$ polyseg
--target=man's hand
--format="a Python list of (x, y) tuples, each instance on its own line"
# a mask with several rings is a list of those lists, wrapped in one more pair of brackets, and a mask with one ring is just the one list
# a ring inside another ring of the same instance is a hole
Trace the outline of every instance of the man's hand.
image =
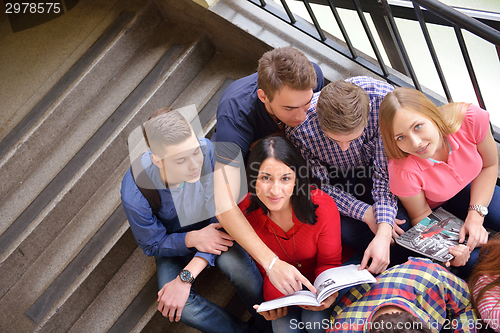
[(368, 226), (375, 236), (377, 234), (378, 226), (376, 222), (376, 221), (372, 206), (370, 206), (367, 210), (363, 216), (363, 220)]
[(213, 223), (199, 230), (195, 230), (187, 233), (185, 240), (187, 248), (194, 247), (199, 251), (219, 255), (223, 252), (227, 251), (229, 247), (233, 246), (233, 238), (228, 234), (224, 232), (219, 230), (217, 230), (223, 227), (218, 223)]
[(451, 260), (445, 263), (446, 267), (455, 266), (455, 267), (464, 266), (467, 262), (468, 261), (470, 256), (470, 252), (468, 247), (462, 244), (458, 244), (460, 245), (454, 246), (449, 248), (449, 252), (453, 255), (454, 255), (454, 259)]
[(405, 232), (399, 225), (401, 225), (405, 224), (406, 220), (395, 219), (394, 222), (393, 230), (392, 231), (392, 235), (393, 239), (395, 239), (397, 238)]
[(175, 319), (176, 323), (180, 320), (183, 308), (188, 298), (190, 292), (191, 284), (186, 282), (182, 282), (179, 277), (175, 277), (177, 278), (164, 285), (162, 289), (158, 293), (158, 297), (157, 302), (159, 302), (158, 309), (162, 314), (164, 316), (168, 318), (172, 323)]
[(337, 298), (338, 294), (338, 292), (335, 292), (335, 293), (331, 295), (327, 298), (321, 303), (321, 306), (299, 306), (301, 307), (308, 310), (313, 311), (322, 311), (331, 307)]
[[(387, 223), (380, 223), (378, 227), (377, 233), (366, 249), (359, 269), (360, 270), (367, 268), (372, 274), (378, 274), (384, 271), (388, 266), (390, 262), (390, 246), (392, 238), (392, 226)], [(370, 258), (372, 258), (372, 262), (368, 268), (367, 266)]]
[(463, 243), (467, 234), (469, 236), (468, 240), (467, 245), (472, 252), (476, 247), (484, 245), (488, 240), (488, 233), (483, 225), (484, 218), (480, 216), (476, 211), (471, 210), (467, 216), (464, 224), (461, 228), (459, 232), (459, 242)]
[(316, 293), (316, 290), (309, 280), (302, 275), (295, 267), (279, 259), (278, 259), (271, 269), (267, 273), (268, 277), (271, 282), (279, 291), (285, 295), (291, 294), (297, 291), (302, 290), (302, 285), (306, 286), (308, 289), (314, 293)]
[[(279, 308), (267, 311), (260, 312), (259, 314), (263, 316), (266, 320), (270, 321), (281, 318), (282, 317), (287, 315), (288, 311), (287, 312), (287, 307), (281, 307), (283, 308)], [(259, 306), (258, 305), (254, 305), (253, 307), (256, 311), (257, 310)]]

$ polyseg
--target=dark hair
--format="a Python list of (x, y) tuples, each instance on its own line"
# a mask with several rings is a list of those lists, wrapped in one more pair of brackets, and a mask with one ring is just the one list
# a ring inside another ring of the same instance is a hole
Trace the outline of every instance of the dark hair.
[(249, 156), (247, 167), (247, 178), (249, 190), (251, 195), (250, 204), (246, 210), (247, 214), (261, 207), (265, 214), (269, 213), (268, 209), (260, 200), (256, 194), (255, 184), (257, 180), (261, 164), (268, 158), (274, 158), (284, 163), (295, 172), (296, 180), (294, 191), (291, 197), (291, 201), (293, 212), (300, 222), (313, 225), (316, 223), (317, 217), (315, 211), (318, 206), (313, 203), (310, 196), (311, 186), (309, 175), (309, 170), (306, 162), (299, 152), (290, 141), (283, 137), (277, 136), (271, 136), (260, 140), (256, 143)]
[(428, 328), (426, 323), (423, 322), (418, 318), (406, 311), (394, 313), (386, 313), (379, 316), (371, 322), (370, 333), (431, 333), (432, 331)]

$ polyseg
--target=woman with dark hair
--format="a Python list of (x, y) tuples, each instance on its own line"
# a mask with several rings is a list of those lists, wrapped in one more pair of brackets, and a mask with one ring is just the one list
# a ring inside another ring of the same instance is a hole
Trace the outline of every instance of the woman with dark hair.
[(500, 332), (500, 233), (498, 233), (488, 241), (480, 250), (478, 262), (474, 268), (469, 279), (469, 284), (472, 295), (472, 303), (482, 319), (482, 323), (486, 326), (486, 324), (496, 332)]
[[(340, 266), (342, 257), (340, 225), (340, 218), (336, 204), (330, 196), (318, 189), (310, 186), (307, 164), (298, 151), (287, 139), (277, 136), (261, 139), (252, 150), (248, 160), (247, 177), (250, 192), (240, 204), (241, 209), (258, 235), (276, 255), (268, 268), (257, 265), (264, 279), (263, 294), (265, 301), (284, 296), (270, 281), (267, 275), (277, 260), (282, 260), (294, 266), (311, 282), (326, 269)], [(293, 332), (297, 331), (324, 332), (331, 313), (330, 307), (337, 297), (337, 293), (325, 300), (320, 307), (294, 306), (260, 313), (268, 320), (273, 320), (273, 332)], [(293, 293), (291, 285), (286, 292)]]

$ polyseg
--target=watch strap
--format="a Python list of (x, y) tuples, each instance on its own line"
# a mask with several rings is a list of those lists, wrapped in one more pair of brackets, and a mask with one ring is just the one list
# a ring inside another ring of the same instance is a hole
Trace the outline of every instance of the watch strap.
[(186, 282), (191, 284), (193, 283), (195, 279), (193, 275), (189, 270), (184, 270), (184, 269), (179, 272), (179, 276), (181, 280), (181, 281)]
[(469, 210), (475, 210), (481, 217), (485, 217), (485, 214), (482, 212), (485, 211), (487, 212), (487, 207), (486, 207), (482, 205), (470, 205), (468, 209)]

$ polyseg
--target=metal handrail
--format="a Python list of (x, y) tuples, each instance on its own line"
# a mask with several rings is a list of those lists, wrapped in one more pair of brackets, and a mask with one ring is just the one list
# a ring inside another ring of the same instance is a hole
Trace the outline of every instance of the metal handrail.
[[(451, 102), (452, 98), (431, 39), (426, 27), (425, 17), (432, 15), (437, 19), (453, 27), (479, 104), (482, 108), (486, 108), (465, 42), (460, 30), (464, 29), (495, 45), (500, 46), (500, 32), (481, 22), (454, 9), (436, 0), (410, 0), (413, 6), (423, 34), (447, 99)], [(294, 17), (295, 21), (288, 20), (286, 16), (281, 14), (279, 10), (268, 5), (260, 5), (254, 0), (248, 0), (288, 23), (324, 44), (335, 50), (376, 74), (384, 78), (392, 84), (400, 86), (409, 86), (407, 82), (392, 74), (387, 70), (377, 47), (374, 42), (373, 35), (364, 19), (360, 0), (351, 0), (351, 5), (357, 11), (366, 34), (369, 40), (379, 64), (378, 66), (359, 56), (353, 46), (341, 20), (334, 2), (339, 1), (345, 3), (347, 0), (310, 0), (311, 2), (320, 3), (329, 6), (341, 31), (348, 48), (326, 37), (311, 8), (308, 0), (302, 0), (314, 25), (313, 33), (306, 22)], [(373, 11), (384, 12), (393, 38), (393, 42), (397, 47), (401, 65), (399, 70), (410, 77), (416, 89), (422, 90), (412, 66), (392, 13), (393, 1), (389, 0), (382, 0), (376, 5), (371, 1), (364, 1), (365, 6), (370, 6), (369, 10), (373, 15)], [(282, 4), (287, 8), (286, 0), (281, 0)], [(430, 96), (434, 102), (441, 103)], [(378, 5), (379, 9), (373, 8)]]
[(436, 0), (413, 0), (411, 1), (427, 9), (436, 15), (437, 15), (453, 24), (457, 25), (462, 28), (496, 45), (500, 46), (500, 32), (497, 30), (469, 16), (464, 14), (459, 11)]

